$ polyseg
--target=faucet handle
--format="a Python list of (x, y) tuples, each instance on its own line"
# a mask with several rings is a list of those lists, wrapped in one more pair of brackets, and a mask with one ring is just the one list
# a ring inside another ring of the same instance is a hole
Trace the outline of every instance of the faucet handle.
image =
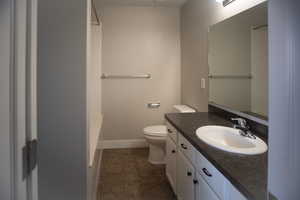
[(231, 118), (232, 121), (236, 121), (237, 122), (239, 126), (244, 127), (244, 128), (247, 127), (247, 121), (245, 119), (241, 118)]

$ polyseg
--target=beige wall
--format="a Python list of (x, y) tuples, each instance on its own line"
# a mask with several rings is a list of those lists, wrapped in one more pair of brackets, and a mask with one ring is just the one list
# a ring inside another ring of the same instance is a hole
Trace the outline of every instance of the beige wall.
[(87, 80), (88, 96), (87, 94), (88, 102), (88, 120), (89, 144), (90, 150), (89, 148), (90, 153), (89, 164), (91, 165), (93, 164), (94, 156), (98, 143), (98, 139), (102, 136), (99, 136), (102, 123), (102, 100), (101, 95), (102, 83), (100, 78), (102, 72), (101, 59), (102, 49), (101, 51), (102, 33), (102, 27), (98, 25), (92, 25), (90, 28), (90, 47), (88, 67), (87, 76)]
[(182, 72), (182, 103), (195, 107), (200, 111), (207, 111), (208, 99), (208, 88), (202, 90), (200, 84), (201, 78), (207, 78), (208, 74), (208, 30), (209, 26), (245, 10), (265, 1), (266, 0), (256, 0), (250, 1), (242, 0), (238, 0), (226, 7), (224, 7), (212, 0), (189, 0), (187, 4), (181, 9), (181, 28)]
[[(106, 7), (102, 10), (103, 32), (103, 72), (110, 74), (140, 74), (151, 73), (152, 79), (124, 79), (102, 80), (103, 88), (102, 94), (103, 98), (103, 108), (104, 118), (103, 127), (104, 139), (108, 140), (129, 139), (136, 139), (143, 138), (143, 133), (142, 131), (145, 126), (163, 123), (164, 113), (171, 111), (172, 105), (180, 103), (180, 17), (179, 8), (155, 7), (118, 7)], [(161, 107), (158, 109), (148, 109), (146, 105), (149, 102), (157, 102), (161, 102)]]

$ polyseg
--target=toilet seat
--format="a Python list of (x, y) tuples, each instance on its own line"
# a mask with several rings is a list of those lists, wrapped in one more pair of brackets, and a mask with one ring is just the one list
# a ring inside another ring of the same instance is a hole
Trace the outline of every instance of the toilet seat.
[(144, 134), (149, 136), (162, 137), (166, 137), (167, 135), (167, 127), (164, 125), (157, 125), (155, 126), (149, 126), (145, 128), (144, 129)]

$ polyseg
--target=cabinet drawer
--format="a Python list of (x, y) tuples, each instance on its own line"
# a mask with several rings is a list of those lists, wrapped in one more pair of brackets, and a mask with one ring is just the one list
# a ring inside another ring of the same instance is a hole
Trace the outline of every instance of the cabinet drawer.
[(177, 143), (177, 131), (170, 123), (166, 121), (166, 124), (169, 137), (176, 143)]
[[(200, 173), (196, 173), (196, 179), (198, 182), (198, 184), (196, 186), (196, 200), (219, 200), (219, 199), (215, 193), (215, 192), (211, 190), (210, 186), (208, 186), (208, 185), (201, 175), (198, 174)], [(230, 199), (233, 200), (235, 199)]]
[(206, 181), (218, 196), (221, 200), (223, 200), (225, 195), (225, 191), (226, 181), (225, 177), (211, 164), (201, 153), (197, 152), (196, 153), (196, 169), (200, 174)]
[(178, 134), (178, 150), (179, 148), (182, 153), (183, 151), (183, 153), (191, 162), (191, 163), (195, 164), (195, 151), (196, 151), (194, 147), (180, 134)]

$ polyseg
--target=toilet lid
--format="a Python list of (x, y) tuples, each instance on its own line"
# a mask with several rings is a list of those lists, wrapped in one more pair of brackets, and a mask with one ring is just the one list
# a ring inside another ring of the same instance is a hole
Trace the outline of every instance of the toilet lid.
[(144, 128), (144, 134), (152, 136), (158, 136), (163, 137), (167, 136), (167, 127), (163, 125), (159, 125), (155, 126), (151, 126)]

